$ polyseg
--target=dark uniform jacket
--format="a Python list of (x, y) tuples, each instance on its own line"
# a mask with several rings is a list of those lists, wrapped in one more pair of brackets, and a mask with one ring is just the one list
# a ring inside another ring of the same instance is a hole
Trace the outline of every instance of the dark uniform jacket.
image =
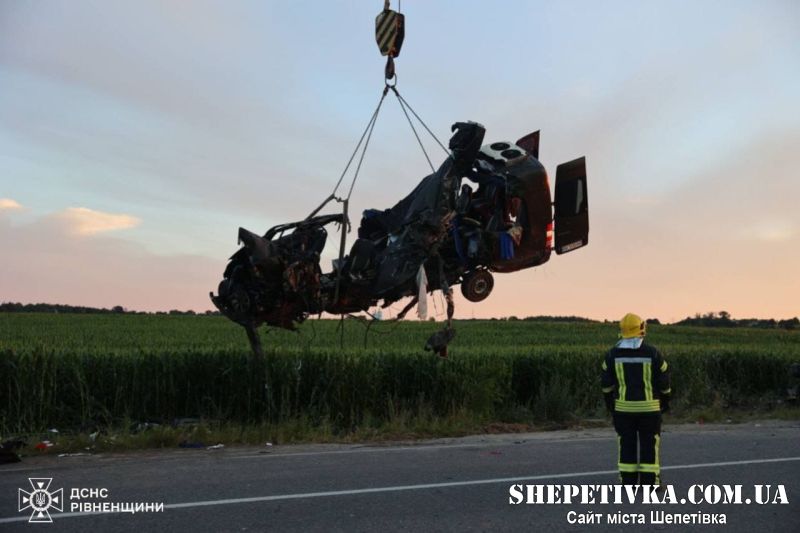
[(602, 367), (601, 383), (605, 394), (614, 394), (614, 410), (618, 412), (633, 413), (659, 412), (661, 408), (660, 397), (668, 398), (671, 392), (668, 364), (656, 348), (637, 339), (622, 340), (606, 354)]

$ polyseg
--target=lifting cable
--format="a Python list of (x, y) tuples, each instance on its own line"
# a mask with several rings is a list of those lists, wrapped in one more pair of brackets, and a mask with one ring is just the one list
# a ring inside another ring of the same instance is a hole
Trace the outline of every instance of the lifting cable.
[[(449, 151), (399, 92), (396, 88), (396, 84), (392, 85), (387, 83), (378, 104), (371, 117), (346, 165), (329, 196), (306, 218), (309, 219), (319, 212), (327, 203), (333, 200), (342, 203), (350, 199), (361, 169), (381, 107), (390, 89), (396, 97), (401, 108), (431, 170), (436, 171), (410, 116), (409, 111), (449, 157)], [(360, 149), (361, 151), (346, 198), (337, 197), (336, 193)]]
[[(343, 171), (329, 196), (315, 209), (309, 214), (306, 220), (311, 219), (330, 202), (335, 201), (342, 204), (342, 214), (340, 247), (337, 265), (337, 275), (334, 302), (339, 300), (342, 266), (347, 233), (351, 230), (348, 213), (349, 202), (357, 180), (384, 100), (390, 90), (394, 93), (413, 133), (432, 172), (435, 172), (435, 168), (427, 152), (411, 117), (415, 118), (449, 157), (450, 153), (397, 89), (397, 76), (393, 59), (398, 56), (404, 37), (404, 15), (389, 8), (390, 0), (384, 0), (384, 10), (376, 17), (376, 41), (382, 54), (387, 56), (387, 62), (384, 71), (385, 83), (381, 97)], [(344, 199), (335, 195), (360, 150), (360, 154), (347, 195)]]
[[(400, 104), (404, 109), (407, 108), (437, 143), (445, 153), (445, 154), (449, 156), (450, 152), (441, 142), (438, 138), (427, 125), (419, 116), (410, 105), (399, 93), (395, 88), (393, 90)], [(409, 122), (413, 131), (414, 127), (409, 117)], [(406, 116), (408, 118), (407, 113)], [(418, 141), (419, 137), (417, 137)]]
[[(383, 10), (376, 19), (376, 41), (382, 54), (387, 56), (387, 64), (384, 72), (385, 82), (381, 97), (344, 169), (336, 183), (330, 195), (307, 218), (311, 218), (332, 200), (342, 203), (349, 201), (355, 186), (382, 105), (389, 90), (393, 92), (423, 153), (432, 171), (435, 169), (411, 117), (415, 118), (448, 156), (451, 154), (438, 138), (403, 96), (397, 90), (397, 78), (393, 59), (398, 56), (404, 39), (404, 15), (389, 8), (390, 0), (385, 0)], [(346, 197), (342, 198), (335, 196), (360, 149), (361, 153)]]

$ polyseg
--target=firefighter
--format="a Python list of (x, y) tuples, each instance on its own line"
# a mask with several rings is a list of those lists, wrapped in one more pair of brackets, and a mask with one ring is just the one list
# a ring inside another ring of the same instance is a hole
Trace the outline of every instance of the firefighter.
[(671, 392), (668, 364), (656, 348), (644, 342), (646, 324), (640, 317), (629, 312), (620, 321), (620, 340), (606, 355), (602, 365), (601, 384), (606, 406), (613, 415), (614, 427), (618, 435), (618, 466), (621, 484), (660, 485), (660, 443), (661, 413), (668, 411)]

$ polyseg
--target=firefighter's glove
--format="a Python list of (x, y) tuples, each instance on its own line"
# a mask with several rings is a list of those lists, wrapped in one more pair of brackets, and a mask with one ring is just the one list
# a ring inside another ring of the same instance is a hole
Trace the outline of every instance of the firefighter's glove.
[(613, 392), (607, 392), (609, 393), (604, 393), (604, 400), (606, 408), (608, 412), (613, 412), (614, 403)]

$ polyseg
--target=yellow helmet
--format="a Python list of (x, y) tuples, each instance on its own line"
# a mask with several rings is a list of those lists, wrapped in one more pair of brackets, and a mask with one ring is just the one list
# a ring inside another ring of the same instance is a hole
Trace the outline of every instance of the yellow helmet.
[(644, 337), (646, 324), (638, 315), (632, 313), (628, 313), (619, 322), (621, 338), (627, 338)]

